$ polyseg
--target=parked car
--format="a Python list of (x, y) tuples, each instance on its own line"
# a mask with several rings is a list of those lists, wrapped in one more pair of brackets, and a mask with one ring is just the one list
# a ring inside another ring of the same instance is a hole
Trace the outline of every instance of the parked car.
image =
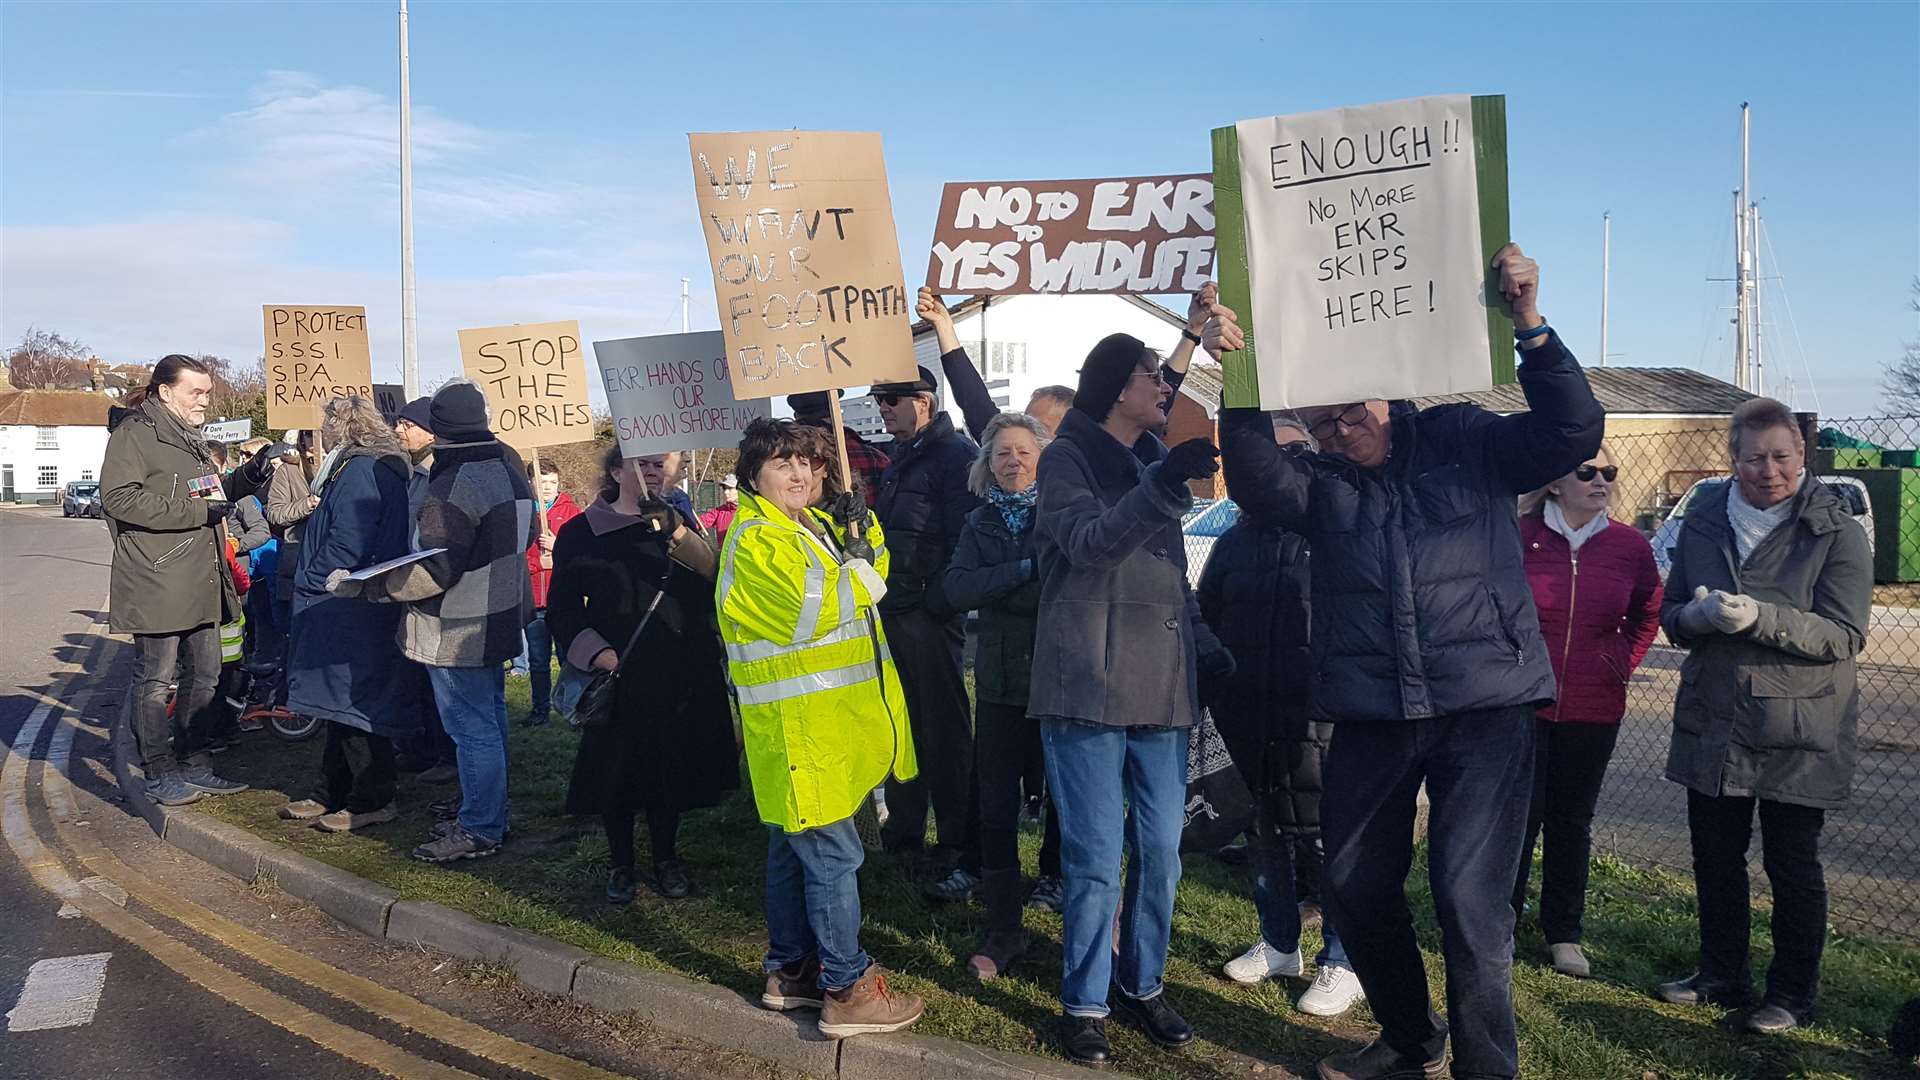
[(91, 481), (75, 481), (65, 484), (62, 490), (61, 505), (63, 517), (104, 517), (99, 492), (99, 483)]
[(1238, 521), (1238, 507), (1232, 500), (1217, 500), (1198, 504), (1183, 517), (1182, 530), (1185, 538), (1190, 586), (1196, 589), (1206, 562), (1214, 545), (1220, 537)]
[[(1708, 477), (1695, 482), (1683, 495), (1653, 535), (1651, 542), (1659, 572), (1664, 580), (1670, 568), (1673, 548), (1677, 545), (1681, 524), (1688, 507), (1703, 492), (1729, 482), (1731, 477)], [(1866, 485), (1855, 477), (1815, 475), (1815, 479), (1829, 486), (1845, 506), (1849, 514), (1865, 530), (1871, 552), (1875, 535), (1871, 501)]]

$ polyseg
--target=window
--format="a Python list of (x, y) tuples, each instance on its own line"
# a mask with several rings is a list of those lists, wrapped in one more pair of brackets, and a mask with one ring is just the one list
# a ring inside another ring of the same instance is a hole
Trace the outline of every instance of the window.
[(987, 377), (1022, 375), (1029, 373), (1025, 342), (998, 342), (990, 341), (985, 344), (983, 361), (984, 373)]
[(52, 489), (58, 487), (58, 467), (54, 465), (40, 465), (37, 470), (37, 484), (42, 489)]
[(38, 426), (36, 430), (36, 449), (43, 450), (55, 450), (59, 448), (57, 427), (47, 426)]
[(89, 469), (84, 469), (81, 473), (80, 479), (84, 481), (91, 481), (95, 479), (93, 470)]

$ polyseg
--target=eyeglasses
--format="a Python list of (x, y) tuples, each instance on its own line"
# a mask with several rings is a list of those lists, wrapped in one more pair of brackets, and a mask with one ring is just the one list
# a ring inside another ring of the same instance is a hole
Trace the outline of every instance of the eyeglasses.
[(1133, 372), (1133, 377), (1145, 377), (1155, 384), (1163, 386), (1167, 384), (1166, 379), (1162, 372), (1157, 368), (1149, 371), (1137, 370)]
[(1367, 417), (1367, 404), (1362, 402), (1352, 404), (1336, 415), (1323, 418), (1310, 424), (1307, 431), (1317, 440), (1325, 440), (1338, 434), (1341, 428), (1354, 428), (1359, 426)]
[(1583, 482), (1591, 481), (1597, 474), (1609, 483), (1615, 482), (1618, 474), (1618, 467), (1612, 465), (1600, 467), (1587, 464), (1583, 464), (1575, 468), (1574, 475), (1577, 480)]

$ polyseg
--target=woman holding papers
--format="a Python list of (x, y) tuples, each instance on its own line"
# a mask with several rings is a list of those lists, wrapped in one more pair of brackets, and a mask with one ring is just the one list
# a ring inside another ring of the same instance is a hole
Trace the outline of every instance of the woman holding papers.
[(321, 776), (310, 797), (281, 807), (282, 818), (310, 821), (326, 831), (349, 831), (394, 820), (395, 739), (415, 735), (421, 710), (395, 641), (403, 609), (327, 591), (328, 578), (391, 560), (408, 552), (411, 523), (406, 492), (411, 462), (371, 399), (356, 395), (328, 402), (322, 430), (325, 445), (338, 448), (329, 483), (302, 526), (297, 565), (292, 573), (294, 619), (288, 666), (288, 705), (294, 712), (328, 720)]
[(610, 723), (583, 728), (566, 805), (571, 814), (600, 814), (607, 832), (612, 866), (606, 891), (609, 902), (626, 905), (635, 896), (635, 818), (646, 815), (656, 890), (667, 898), (685, 898), (693, 888), (675, 845), (683, 811), (716, 805), (739, 786), (738, 758), (724, 676), (724, 657), (715, 623), (713, 582), (718, 555), (688, 517), (664, 501), (646, 479), (639, 459), (624, 459), (616, 445), (605, 455), (599, 499), (557, 531), (547, 596), (546, 621), (565, 663), (575, 672), (620, 671)]

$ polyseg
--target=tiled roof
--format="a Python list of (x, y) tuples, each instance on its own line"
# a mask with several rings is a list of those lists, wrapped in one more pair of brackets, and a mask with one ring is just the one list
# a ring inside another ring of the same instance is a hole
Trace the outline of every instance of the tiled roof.
[(0, 393), (0, 426), (27, 425), (52, 427), (63, 426), (105, 426), (114, 400), (106, 395), (87, 392), (51, 390), (14, 390)]
[[(1585, 369), (1591, 386), (1606, 413), (1726, 414), (1755, 395), (1703, 372), (1686, 368), (1646, 368), (1615, 366)], [(1528, 408), (1519, 384), (1509, 384), (1482, 391), (1418, 399), (1421, 407), (1454, 402), (1472, 402), (1497, 412), (1519, 412)]]
[[(1608, 367), (1585, 369), (1591, 386), (1606, 413), (1697, 414), (1724, 415), (1755, 395), (1694, 369)], [(1476, 392), (1420, 398), (1416, 403), (1421, 407), (1460, 402), (1475, 403), (1495, 412), (1523, 412), (1527, 407), (1520, 385), (1510, 384)], [(1182, 390), (1212, 410), (1217, 409), (1221, 394), (1220, 368), (1214, 364), (1195, 363)]]

